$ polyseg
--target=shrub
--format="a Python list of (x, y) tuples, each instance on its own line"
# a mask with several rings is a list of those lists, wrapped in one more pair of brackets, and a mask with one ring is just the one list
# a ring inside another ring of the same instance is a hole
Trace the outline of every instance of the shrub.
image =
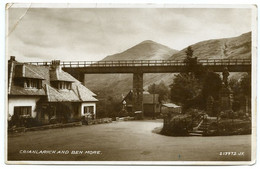
[(181, 136), (188, 135), (188, 131), (190, 130), (190, 125), (192, 121), (192, 119), (191, 115), (183, 114), (179, 115), (177, 115), (171, 118), (169, 122), (169, 124), (165, 125), (164, 126), (161, 133), (167, 135), (177, 136)]

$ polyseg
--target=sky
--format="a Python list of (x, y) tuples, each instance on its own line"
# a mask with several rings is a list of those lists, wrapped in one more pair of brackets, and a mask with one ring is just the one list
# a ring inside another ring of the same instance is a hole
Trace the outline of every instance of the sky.
[(35, 61), (49, 61), (55, 59), (66, 61), (93, 61), (100, 60), (109, 55), (122, 52), (131, 47), (146, 40), (151, 40), (169, 47), (173, 49), (180, 50), (190, 45), (204, 40), (233, 37), (238, 36), (244, 33), (251, 31), (251, 8), (18, 8), (12, 7), (7, 10), (7, 57), (11, 56), (15, 56), (17, 60), (22, 62)]

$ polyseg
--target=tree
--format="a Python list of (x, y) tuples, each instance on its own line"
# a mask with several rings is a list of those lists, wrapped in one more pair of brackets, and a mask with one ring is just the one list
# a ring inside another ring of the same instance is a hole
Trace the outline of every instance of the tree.
[(193, 70), (192, 68), (197, 65), (197, 57), (193, 58), (193, 51), (190, 45), (185, 52), (186, 52), (186, 58), (184, 59), (184, 63), (186, 63), (187, 67), (187, 73)]
[(187, 50), (185, 51), (187, 58), (192, 58), (193, 54), (193, 51), (191, 46), (188, 46)]
[(206, 75), (206, 70), (202, 65), (198, 63), (197, 57), (193, 57), (193, 50), (191, 46), (189, 46), (186, 51), (186, 58), (184, 60), (185, 65), (186, 63), (186, 68), (185, 72), (191, 74), (193, 74), (197, 79), (202, 80), (203, 80), (205, 73)]
[(191, 74), (181, 73), (176, 75), (175, 76), (175, 80), (174, 78), (173, 84), (170, 85), (171, 89), (171, 100), (176, 103), (178, 103), (184, 106), (185, 107), (189, 107), (188, 105), (190, 100), (194, 99), (199, 95), (201, 90), (201, 86), (198, 80)]
[(159, 94), (159, 102), (161, 103), (168, 100), (169, 96), (169, 86), (168, 88), (162, 80), (159, 84), (154, 84), (154, 83), (149, 86), (148, 87), (148, 92), (151, 94)]
[(206, 100), (209, 96), (211, 96), (215, 99), (213, 100), (218, 100), (219, 98), (219, 92), (222, 86), (222, 81), (219, 75), (219, 74), (212, 72), (208, 72), (206, 76), (205, 74), (205, 78), (204, 80), (202, 90), (202, 94), (205, 102)]
[(251, 75), (249, 72), (248, 74), (243, 76), (240, 82), (241, 91), (244, 95), (250, 97), (251, 99)]
[(156, 94), (156, 84), (154, 83), (148, 86), (148, 92), (151, 94)]
[(116, 99), (113, 97), (109, 95), (106, 96), (101, 98), (98, 98), (99, 102), (97, 104), (97, 118), (113, 117), (117, 117), (120, 116), (119, 112), (120, 112), (122, 108), (122, 104), (121, 104), (120, 100)]
[(186, 71), (175, 76), (173, 83), (170, 87), (171, 87), (171, 100), (182, 105), (184, 110), (190, 108), (199, 108), (205, 110), (206, 106), (207, 98), (211, 96), (216, 100), (218, 100), (219, 92), (222, 82), (219, 75), (213, 72), (208, 72), (202, 65), (197, 62), (197, 57), (193, 58), (193, 51), (191, 47), (188, 47), (186, 53), (187, 57), (183, 60), (186, 64)]
[(234, 111), (238, 111), (241, 110), (243, 107), (247, 109), (242, 109), (243, 110), (247, 112), (251, 109), (251, 75), (249, 74), (245, 74), (240, 80), (234, 79), (230, 79), (229, 84), (233, 92), (234, 101), (233, 104), (232, 108)]

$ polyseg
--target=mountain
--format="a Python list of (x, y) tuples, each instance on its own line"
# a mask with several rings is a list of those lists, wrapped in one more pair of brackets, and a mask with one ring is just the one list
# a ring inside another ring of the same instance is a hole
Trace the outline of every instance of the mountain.
[[(251, 32), (248, 32), (237, 37), (209, 40), (196, 43), (197, 44), (190, 45), (194, 51), (193, 54), (194, 57), (198, 57), (200, 59), (250, 59), (251, 57)], [(185, 50), (186, 52), (187, 48), (185, 48), (179, 52), (172, 55), (169, 59), (172, 60), (180, 60), (184, 59), (186, 56)]]
[[(105, 96), (111, 95), (118, 100), (122, 98), (122, 95), (126, 95), (132, 88), (132, 83), (133, 75), (131, 74), (85, 74), (85, 85), (94, 92), (102, 97), (107, 97)], [(166, 46), (155, 42), (150, 40), (146, 40), (130, 48), (123, 52), (108, 56), (101, 61), (118, 60), (165, 60), (169, 59), (172, 55), (178, 51), (170, 48)], [(144, 74), (144, 88), (146, 88), (152, 83), (158, 83), (162, 80), (168, 81), (173, 78), (174, 74), (163, 74), (159, 73), (157, 74)]]
[(107, 57), (103, 59), (103, 61), (116, 60), (156, 60), (161, 59), (166, 60), (170, 58), (173, 54), (178, 52), (179, 51), (175, 50), (163, 45), (150, 40), (146, 40), (123, 52), (116, 54), (107, 56)]

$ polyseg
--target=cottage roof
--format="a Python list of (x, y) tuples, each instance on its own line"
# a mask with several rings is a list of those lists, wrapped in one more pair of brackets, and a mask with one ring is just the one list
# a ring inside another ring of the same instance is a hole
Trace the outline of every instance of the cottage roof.
[(172, 103), (165, 103), (167, 104), (163, 104), (161, 105), (169, 108), (177, 108), (182, 107)]
[[(46, 96), (48, 102), (68, 102), (66, 101), (75, 102), (90, 102), (99, 101), (93, 96), (97, 95), (91, 91), (83, 85), (76, 79), (66, 72), (62, 70), (54, 70), (49, 66), (40, 66), (21, 63), (16, 61), (8, 62), (8, 76), (10, 77), (8, 83), (8, 92), (9, 96), (15, 95), (30, 96)], [(31, 78), (38, 79), (42, 80), (42, 88), (38, 89), (25, 89), (22, 84), (18, 85), (17, 82), (21, 81), (21, 78)], [(60, 90), (55, 88), (51, 86), (51, 81), (66, 81), (71, 82), (71, 90), (65, 89)]]
[(66, 101), (72, 102), (76, 102), (81, 101), (77, 94), (74, 90), (56, 90), (56, 89), (52, 87), (47, 84), (46, 85), (46, 89), (48, 102), (68, 102)]
[(9, 94), (10, 95), (14, 95), (29, 96), (43, 96), (47, 94), (45, 92), (44, 89), (34, 89), (28, 90), (23, 88), (23, 87), (12, 85), (11, 90)]
[(15, 67), (15, 77), (22, 77), (29, 78), (40, 79), (44, 79), (44, 76), (40, 75), (43, 69), (41, 67), (33, 66), (35, 65), (20, 64)]
[(92, 96), (96, 96), (97, 95), (81, 84), (79, 83), (76, 85), (79, 98), (83, 101), (99, 101), (94, 97)]
[(66, 81), (71, 82), (75, 81), (75, 78), (73, 77), (69, 74), (68, 73), (61, 70), (50, 70), (50, 77), (51, 81)]
[(121, 102), (123, 103), (125, 101), (131, 100), (132, 102), (133, 96), (133, 92), (131, 89), (127, 94), (122, 100)]
[(14, 61), (7, 66), (10, 68), (8, 74), (9, 79), (8, 84), (9, 89), (8, 90), (8, 94), (11, 95), (20, 95), (27, 96), (25, 95), (37, 96), (41, 96), (46, 95), (45, 91), (43, 88), (39, 89), (29, 89), (31, 90), (25, 89), (23, 86), (15, 84), (20, 81), (20, 78), (27, 78), (42, 79), (43, 81), (43, 85), (46, 85), (44, 84), (49, 83), (49, 79), (48, 74), (49, 71), (47, 66), (39, 66), (24, 64)]
[[(158, 104), (159, 102), (159, 94), (150, 94), (149, 92), (145, 91), (143, 91), (143, 104)], [(121, 102), (126, 101), (129, 106), (131, 104), (128, 102), (133, 102), (133, 92), (131, 89), (126, 96), (125, 96)]]
[(151, 94), (147, 91), (143, 91), (143, 94)]

